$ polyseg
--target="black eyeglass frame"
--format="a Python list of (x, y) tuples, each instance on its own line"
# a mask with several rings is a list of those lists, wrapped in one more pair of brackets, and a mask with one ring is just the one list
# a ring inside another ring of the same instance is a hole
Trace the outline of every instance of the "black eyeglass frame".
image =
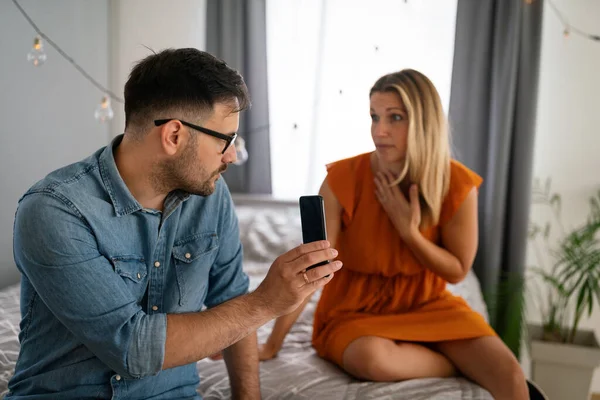
[(160, 126), (165, 124), (173, 120), (177, 120), (183, 125), (206, 134), (226, 141), (225, 146), (221, 154), (224, 154), (227, 150), (235, 141), (237, 137), (237, 133), (233, 133), (232, 135), (228, 135), (217, 132), (185, 121), (179, 119), (173, 118), (168, 119), (160, 119), (154, 121), (155, 126)]

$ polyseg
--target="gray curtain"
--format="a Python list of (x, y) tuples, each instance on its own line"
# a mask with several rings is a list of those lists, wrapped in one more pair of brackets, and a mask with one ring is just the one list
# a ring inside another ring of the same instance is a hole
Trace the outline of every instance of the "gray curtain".
[(453, 135), (455, 156), (484, 177), (479, 198), (479, 248), (474, 267), (489, 307), (492, 325), (513, 351), (518, 354), (521, 328), (522, 292), (525, 264), (537, 97), (543, 2), (538, 0), (529, 5), (522, 0), (458, 0), (455, 47), (449, 115)]
[(243, 75), (249, 90), (252, 101), (252, 107), (241, 114), (239, 134), (245, 139), (249, 157), (248, 161), (240, 166), (231, 166), (224, 175), (226, 181), (231, 191), (238, 193), (271, 194), (271, 178), (269, 128), (267, 70), (266, 19), (266, 0), (207, 0), (207, 51), (220, 58)]

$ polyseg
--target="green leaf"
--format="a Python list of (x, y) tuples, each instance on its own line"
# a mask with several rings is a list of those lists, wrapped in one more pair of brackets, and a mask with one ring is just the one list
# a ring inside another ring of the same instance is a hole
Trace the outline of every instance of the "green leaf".
[(588, 317), (589, 319), (592, 315), (594, 302), (594, 295), (592, 287), (588, 284), (588, 297), (587, 301), (588, 309)]
[(595, 286), (594, 287), (594, 291), (598, 305), (600, 305), (600, 282), (599, 284), (600, 278), (600, 274), (597, 275), (599, 276), (594, 277), (593, 280)]
[(576, 305), (575, 310), (575, 314), (579, 314), (584, 307), (585, 306), (585, 302), (587, 291), (587, 286), (588, 285), (584, 284), (579, 291), (577, 297)]

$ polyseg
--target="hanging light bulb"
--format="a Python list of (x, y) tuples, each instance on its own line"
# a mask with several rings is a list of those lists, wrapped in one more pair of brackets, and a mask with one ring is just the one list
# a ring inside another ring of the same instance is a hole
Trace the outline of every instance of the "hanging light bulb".
[(111, 107), (110, 100), (107, 96), (104, 96), (101, 101), (101, 102), (97, 107), (95, 113), (95, 118), (101, 122), (105, 122), (112, 119), (114, 115), (114, 113)]
[(245, 145), (245, 141), (242, 137), (238, 137), (235, 142), (236, 154), (237, 160), (233, 163), (236, 165), (241, 165), (245, 163), (247, 161), (248, 157), (248, 153)]
[(47, 58), (47, 56), (43, 49), (42, 39), (38, 36), (34, 40), (33, 48), (27, 55), (27, 60), (35, 66), (40, 66), (44, 64)]

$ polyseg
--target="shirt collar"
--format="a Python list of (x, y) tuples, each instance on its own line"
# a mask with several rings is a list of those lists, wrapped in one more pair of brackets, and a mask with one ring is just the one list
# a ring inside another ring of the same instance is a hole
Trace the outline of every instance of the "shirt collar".
[(114, 157), (114, 149), (116, 149), (123, 139), (123, 134), (115, 137), (111, 143), (106, 147), (100, 155), (99, 160), (100, 171), (103, 183), (106, 188), (111, 200), (117, 216), (121, 216), (128, 215), (143, 208), (133, 196), (121, 177), (116, 165)]
[[(143, 209), (143, 208), (131, 193), (122, 178), (117, 168), (114, 156), (114, 151), (121, 142), (123, 138), (123, 134), (115, 137), (111, 143), (102, 152), (99, 158), (99, 162), (102, 180), (107, 190), (115, 210), (117, 216), (124, 216)], [(165, 216), (173, 211), (183, 202), (190, 198), (190, 194), (181, 190), (175, 190), (168, 194), (165, 200), (164, 205)]]

